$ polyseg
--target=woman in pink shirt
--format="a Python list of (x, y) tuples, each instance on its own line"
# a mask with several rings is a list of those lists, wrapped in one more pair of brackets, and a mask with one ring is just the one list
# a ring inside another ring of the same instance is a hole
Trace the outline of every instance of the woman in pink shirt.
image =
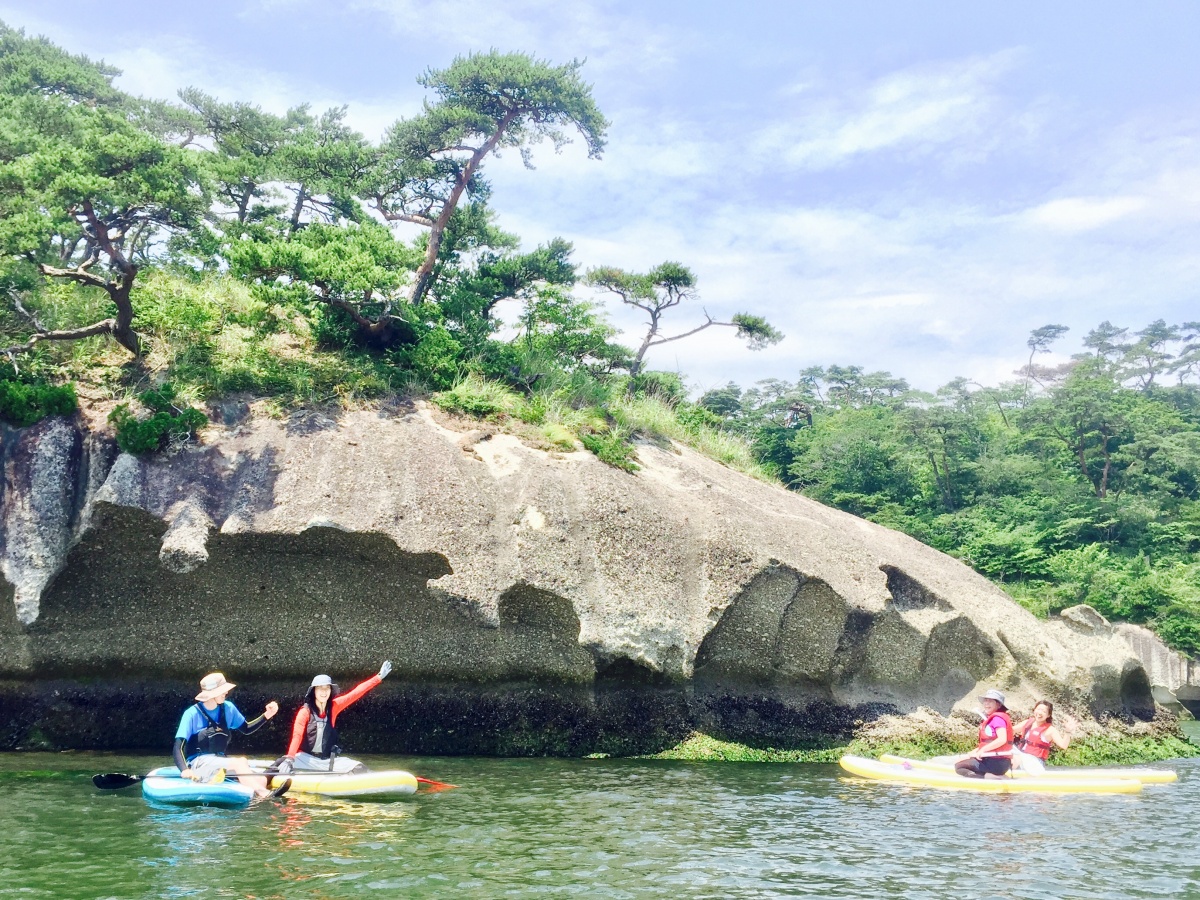
[(979, 698), (984, 710), (984, 720), (980, 725), (977, 749), (955, 761), (955, 769), (958, 774), (967, 777), (1002, 777), (1008, 775), (1011, 769), (1013, 748), (1013, 726), (1005, 704), (1005, 695), (997, 690), (991, 689)]

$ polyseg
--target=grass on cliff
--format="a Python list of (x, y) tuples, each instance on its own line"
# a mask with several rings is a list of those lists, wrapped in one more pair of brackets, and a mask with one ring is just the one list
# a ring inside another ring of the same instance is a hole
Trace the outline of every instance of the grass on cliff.
[(608, 391), (594, 391), (584, 396), (568, 387), (523, 395), (497, 382), (469, 373), (449, 389), (433, 394), (433, 403), (448, 411), (480, 418), (521, 434), (521, 424), (532, 427), (541, 438), (563, 450), (573, 449), (576, 439), (602, 460), (620, 469), (637, 471), (636, 437), (653, 442), (675, 441), (725, 465), (764, 482), (776, 482), (774, 476), (754, 459), (750, 446), (742, 439), (688, 415), (692, 407), (685, 402), (672, 402), (655, 395), (629, 395), (619, 380)]
[(842, 755), (850, 754), (875, 758), (886, 753), (915, 758), (921, 758), (965, 752), (974, 744), (964, 745), (961, 741), (932, 737), (870, 742), (858, 739), (847, 742), (831, 742), (800, 748), (785, 749), (752, 747), (741, 743), (723, 740), (696, 731), (678, 745), (646, 758), (694, 761), (816, 763), (836, 763)]
[[(308, 320), (293, 311), (262, 302), (246, 285), (234, 279), (215, 276), (183, 277), (164, 270), (147, 270), (135, 288), (136, 327), (143, 343), (143, 356), (137, 360), (104, 336), (53, 346), (24, 362), (57, 379), (73, 379), (93, 391), (122, 401), (163, 381), (171, 381), (188, 402), (208, 401), (239, 392), (270, 400), (279, 408), (354, 402), (412, 390), (413, 376), (379, 356), (349, 349), (323, 350)], [(65, 285), (53, 285), (39, 309), (48, 327), (68, 327), (98, 316), (92, 293)]]
[[(135, 288), (136, 327), (143, 343), (143, 356), (137, 360), (104, 336), (45, 348), (24, 362), (52, 381), (78, 381), (87, 395), (125, 401), (165, 381), (173, 384), (184, 402), (201, 405), (235, 393), (263, 400), (265, 408), (281, 414), (292, 408), (332, 405), (351, 406), (389, 396), (428, 396), (443, 409), (490, 422), (544, 448), (567, 452), (586, 448), (611, 465), (633, 472), (638, 468), (636, 438), (656, 442), (676, 441), (734, 469), (764, 481), (775, 481), (743, 439), (718, 428), (704, 413), (677, 393), (630, 393), (628, 377), (595, 377), (582, 373), (552, 372), (524, 394), (474, 369), (470, 363), (433, 366), (438, 371), (460, 369), (459, 377), (442, 381), (451, 385), (436, 393), (437, 377), (429, 381), (404, 353), (372, 352), (344, 343), (331, 345), (320, 324), (292, 309), (265, 301), (243, 282), (216, 274), (192, 275), (159, 269), (144, 271)], [(96, 319), (102, 311), (94, 292), (67, 285), (47, 287), (39, 311), (48, 327), (68, 327)]]

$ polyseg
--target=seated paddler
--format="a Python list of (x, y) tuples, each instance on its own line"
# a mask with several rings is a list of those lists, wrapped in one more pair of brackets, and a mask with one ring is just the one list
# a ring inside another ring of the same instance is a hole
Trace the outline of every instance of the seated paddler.
[(1005, 695), (998, 690), (988, 689), (979, 699), (983, 708), (983, 720), (979, 728), (978, 746), (970, 753), (955, 760), (955, 770), (961, 776), (979, 778), (995, 778), (1007, 776), (1011, 769), (1013, 749), (1013, 725), (1005, 703)]
[(329, 675), (322, 674), (313, 678), (303, 703), (294, 720), (291, 740), (286, 755), (280, 762), (280, 771), (322, 771), (345, 773), (366, 771), (366, 767), (357, 760), (341, 755), (337, 725), (339, 714), (379, 685), (392, 669), (391, 661), (385, 661), (377, 673), (342, 695)]
[[(234, 703), (225, 698), (236, 685), (227, 681), (222, 673), (216, 672), (205, 676), (200, 682), (201, 690), (195, 697), (196, 702), (184, 712), (177, 730), (173, 750), (173, 757), (182, 777), (205, 783), (213, 782), (221, 772), (250, 776), (253, 772), (246, 758), (226, 756), (233, 732), (254, 733), (278, 712), (278, 704), (274, 701), (268, 702), (262, 714), (249, 722)], [(269, 790), (266, 777), (239, 777), (240, 783), (252, 787), (257, 797), (278, 796), (286, 791), (288, 783), (273, 791)]]

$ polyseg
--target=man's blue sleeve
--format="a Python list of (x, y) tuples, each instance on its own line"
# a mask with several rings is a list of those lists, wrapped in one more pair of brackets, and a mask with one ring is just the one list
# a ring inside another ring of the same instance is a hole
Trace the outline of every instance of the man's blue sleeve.
[(181, 739), (186, 740), (193, 734), (200, 730), (194, 723), (197, 713), (194, 707), (189, 707), (182, 716), (175, 735), (175, 739)]
[(232, 701), (226, 701), (226, 717), (227, 725), (230, 730), (235, 730), (242, 727), (246, 722), (245, 718), (238, 708), (234, 705)]

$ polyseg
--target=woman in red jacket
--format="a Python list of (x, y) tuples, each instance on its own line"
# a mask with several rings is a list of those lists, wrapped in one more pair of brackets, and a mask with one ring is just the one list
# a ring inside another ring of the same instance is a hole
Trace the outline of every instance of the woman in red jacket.
[(280, 767), (281, 771), (288, 770), (285, 760), (293, 771), (325, 771), (343, 773), (366, 770), (365, 766), (356, 760), (340, 755), (341, 749), (338, 742), (337, 721), (340, 713), (380, 684), (392, 669), (391, 661), (385, 661), (377, 674), (359, 684), (345, 694), (340, 694), (337, 686), (328, 675), (318, 675), (312, 681), (303, 704), (297, 712), (293, 725), (291, 741)]

